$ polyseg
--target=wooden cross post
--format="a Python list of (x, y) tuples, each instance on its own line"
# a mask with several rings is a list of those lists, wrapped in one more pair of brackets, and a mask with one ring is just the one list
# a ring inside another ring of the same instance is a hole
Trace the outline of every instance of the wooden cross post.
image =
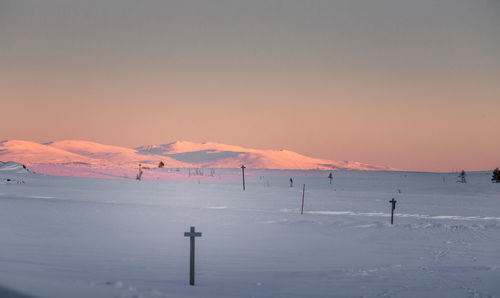
[(190, 237), (190, 285), (194, 285), (195, 279), (195, 237), (201, 237), (203, 233), (199, 232), (195, 232), (195, 228), (196, 227), (192, 226), (190, 228), (190, 232), (185, 232), (184, 235), (186, 237)]
[(394, 211), (396, 207), (396, 202), (397, 202), (393, 197), (391, 201), (388, 202), (392, 203), (391, 216), (391, 224), (393, 224), (394, 212)]
[(301, 215), (303, 214), (304, 204), (305, 187), (305, 184), (303, 184), (303, 191), (302, 200)]
[(245, 176), (244, 169), (247, 168), (243, 165), (241, 166), (242, 172), (243, 186), (243, 190), (245, 190)]

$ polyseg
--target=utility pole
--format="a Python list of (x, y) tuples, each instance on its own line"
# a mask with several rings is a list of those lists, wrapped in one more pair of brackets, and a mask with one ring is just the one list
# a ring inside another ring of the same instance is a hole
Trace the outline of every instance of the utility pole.
[(245, 173), (244, 171), (246, 167), (243, 165), (241, 166), (242, 172), (243, 189), (245, 192)]

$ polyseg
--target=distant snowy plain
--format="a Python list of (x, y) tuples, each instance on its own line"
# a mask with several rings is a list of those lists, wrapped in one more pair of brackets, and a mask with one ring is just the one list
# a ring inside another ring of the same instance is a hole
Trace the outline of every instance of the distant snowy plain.
[[(242, 191), (240, 170), (216, 170), (213, 176), (189, 176), (188, 170), (152, 169), (169, 173), (174, 177), (185, 177), (168, 181), (58, 177), (27, 172), (11, 167), (0, 172), (0, 285), (34, 297), (500, 297), (500, 184), (491, 184), (489, 171), (469, 173), (467, 184), (456, 183), (456, 174), (393, 172), (336, 171), (331, 186), (326, 171), (279, 171), (246, 169), (246, 191)], [(196, 286), (188, 285), (189, 241), (183, 234), (192, 225), (204, 235), (196, 240)], [(390, 224), (390, 202), (393, 197), (397, 200), (394, 226)], [(302, 184), (306, 185), (304, 214), (300, 215)], [(294, 188), (289, 187), (289, 177), (294, 177)]]

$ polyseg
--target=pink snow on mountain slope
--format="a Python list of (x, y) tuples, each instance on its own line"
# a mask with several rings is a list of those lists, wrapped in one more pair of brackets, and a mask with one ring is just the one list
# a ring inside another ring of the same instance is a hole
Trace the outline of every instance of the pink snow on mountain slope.
[(64, 140), (60, 141), (56, 141), (47, 143), (48, 146), (91, 158), (105, 160), (117, 166), (130, 166), (135, 167), (140, 163), (149, 166), (157, 166), (160, 161), (166, 162), (170, 167), (185, 167), (183, 163), (169, 157), (153, 155), (154, 154), (140, 154), (134, 149), (110, 145), (106, 145), (89, 141), (75, 140)]
[(101, 162), (101, 160), (88, 157), (77, 154), (56, 148), (33, 142), (20, 140), (0, 141), (0, 161), (13, 161), (28, 165), (39, 163), (83, 163), (96, 164)]
[(183, 141), (178, 141), (169, 144), (159, 145), (153, 145), (136, 148), (139, 152), (146, 154), (155, 154), (169, 156), (182, 161), (194, 164), (198, 167), (215, 168), (236, 168), (244, 164), (249, 168), (262, 169), (300, 169), (305, 170), (314, 169), (325, 170), (340, 169), (363, 170), (396, 170), (389, 167), (365, 164), (351, 161), (334, 161), (323, 159), (308, 157), (289, 150), (268, 150), (252, 149), (236, 146), (210, 142), (202, 143), (198, 143)]
[(186, 141), (178, 141), (163, 145), (152, 145), (136, 148), (139, 150), (148, 150), (152, 148), (159, 148), (167, 152), (172, 154), (177, 153), (190, 152), (208, 150), (226, 151), (241, 152), (251, 152), (264, 151), (262, 150), (252, 149), (231, 145), (209, 142), (198, 143)]
[(308, 170), (312, 169), (325, 170), (345, 169), (354, 170), (395, 170), (389, 167), (372, 165), (349, 161), (334, 161), (305, 156), (289, 150), (262, 150), (209, 142), (205, 143), (198, 143), (181, 141), (160, 145), (152, 145), (140, 147), (134, 149), (79, 140), (68, 140), (56, 141), (43, 144), (28, 141), (14, 140), (0, 141), (0, 161), (13, 161), (25, 164), (42, 173), (57, 175), (91, 177), (134, 178), (139, 164), (147, 168), (156, 168), (160, 161), (164, 162), (167, 168), (238, 168), (243, 164), (250, 169), (293, 169)]

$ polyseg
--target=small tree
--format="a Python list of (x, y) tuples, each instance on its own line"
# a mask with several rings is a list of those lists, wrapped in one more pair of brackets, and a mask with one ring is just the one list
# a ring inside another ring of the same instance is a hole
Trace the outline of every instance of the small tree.
[(498, 167), (493, 171), (493, 175), (491, 181), (492, 179), (492, 182), (496, 183), (500, 183), (500, 171)]
[(462, 170), (458, 177), (459, 180), (456, 182), (465, 183), (466, 183), (466, 174), (464, 170)]
[(159, 165), (158, 163), (158, 168), (164, 168), (165, 165), (163, 161), (160, 161)]

